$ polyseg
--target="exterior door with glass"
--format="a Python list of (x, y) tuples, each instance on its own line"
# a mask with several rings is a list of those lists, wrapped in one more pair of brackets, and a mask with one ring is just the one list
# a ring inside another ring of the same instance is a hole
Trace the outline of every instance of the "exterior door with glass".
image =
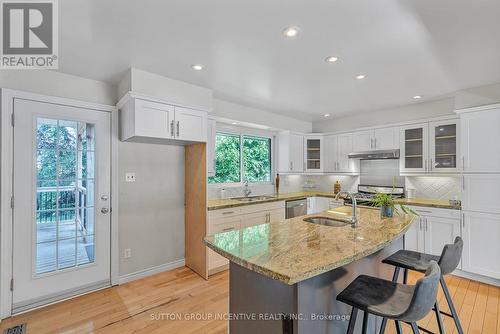
[(110, 121), (110, 113), (88, 109), (20, 99), (14, 99), (14, 155), (13, 178), (14, 198), (13, 223), (13, 313), (19, 312), (74, 295), (110, 285)]

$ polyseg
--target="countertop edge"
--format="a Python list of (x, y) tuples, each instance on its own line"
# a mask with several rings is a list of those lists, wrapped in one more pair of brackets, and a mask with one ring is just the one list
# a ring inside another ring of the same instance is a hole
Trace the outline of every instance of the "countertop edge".
[[(303, 199), (311, 197), (321, 197), (330, 198), (334, 199), (336, 195), (323, 192), (309, 192), (298, 195), (282, 198), (277, 197), (275, 198), (270, 198), (253, 202), (247, 202), (235, 203), (207, 206), (207, 211), (211, 211), (230, 208), (247, 206), (252, 205), (276, 202), (279, 201), (285, 201)], [(410, 199), (405, 198), (401, 200), (396, 200), (396, 204), (401, 204), (411, 206), (416, 206), (437, 208), (455, 210), (461, 210), (461, 206), (454, 205), (450, 204), (428, 203), (424, 203), (422, 198)], [(223, 201), (232, 199), (216, 199)], [(287, 193), (282, 193), (285, 197)]]
[(216, 247), (206, 240), (206, 236), (203, 240), (203, 243), (212, 250), (230, 261), (256, 273), (262, 274), (262, 275), (289, 285), (293, 285), (300, 282), (351, 263), (365, 257), (373, 254), (382, 249), (395, 240), (403, 236), (409, 229), (417, 216), (412, 215), (411, 222), (405, 227), (395, 236), (389, 240), (387, 240), (370, 249), (360, 253), (350, 258), (344, 259), (331, 264), (320, 267), (316, 269), (304, 273), (300, 276), (295, 277), (291, 277), (278, 272), (271, 272), (271, 270), (263, 268), (263, 267), (249, 262), (233, 255), (221, 249)]

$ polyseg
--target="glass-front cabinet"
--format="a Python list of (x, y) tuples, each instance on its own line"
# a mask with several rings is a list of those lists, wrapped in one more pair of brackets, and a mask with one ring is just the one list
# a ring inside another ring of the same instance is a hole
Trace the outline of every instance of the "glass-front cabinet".
[(459, 163), (458, 159), (459, 155), (459, 131), (458, 120), (448, 120), (417, 124), (406, 126), (401, 128), (401, 153), (400, 168), (402, 173), (447, 173), (459, 171)]
[(407, 172), (424, 173), (427, 171), (428, 141), (428, 123), (424, 123), (403, 127), (401, 129), (401, 143), (400, 148), (401, 152), (400, 165), (402, 172)]
[(458, 159), (459, 155), (458, 148), (458, 133), (459, 129), (458, 125), (458, 121), (445, 121), (443, 122), (435, 122), (429, 123), (430, 137), (430, 159), (429, 166), (430, 172), (453, 172), (458, 170), (459, 163)]
[(323, 172), (323, 136), (304, 136), (304, 143), (305, 153), (304, 151), (305, 159), (305, 172)]

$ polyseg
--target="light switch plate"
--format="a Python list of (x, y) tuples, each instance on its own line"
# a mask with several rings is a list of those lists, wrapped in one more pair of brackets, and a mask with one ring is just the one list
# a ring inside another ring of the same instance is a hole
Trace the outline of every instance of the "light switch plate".
[(136, 180), (136, 178), (135, 173), (129, 172), (125, 174), (125, 181), (128, 182), (135, 182)]
[(132, 254), (131, 253), (131, 249), (129, 248), (125, 249), (124, 250), (124, 258), (126, 259), (131, 258)]

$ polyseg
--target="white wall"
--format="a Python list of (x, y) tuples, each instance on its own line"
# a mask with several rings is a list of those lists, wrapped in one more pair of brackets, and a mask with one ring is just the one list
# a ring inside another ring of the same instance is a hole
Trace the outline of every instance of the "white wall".
[[(121, 142), (119, 146), (119, 220), (120, 276), (168, 263), (184, 257), (184, 156), (182, 147)], [(117, 87), (106, 83), (82, 78), (53, 71), (9, 71), (0, 71), (0, 87), (105, 104), (114, 105), (117, 101)], [(125, 171), (137, 172), (137, 182), (132, 184), (123, 182)], [(132, 258), (124, 260), (123, 255), (124, 248), (132, 248)]]
[(184, 105), (207, 111), (212, 111), (212, 90), (162, 76), (134, 68), (132, 68), (124, 77), (118, 86), (119, 99), (129, 91), (140, 94), (150, 96), (167, 101), (174, 104)]
[(218, 99), (213, 99), (213, 110), (212, 115), (222, 118), (266, 126), (272, 129), (290, 130), (300, 132), (312, 132), (312, 122), (303, 121), (269, 112), (264, 110), (245, 106), (238, 104)]
[[(182, 146), (120, 142), (119, 161), (119, 223), (120, 257), (119, 268), (121, 276), (175, 261), (184, 259), (184, 150)], [(125, 182), (124, 178), (125, 172), (136, 172), (136, 182), (130, 183)], [(130, 248), (133, 256), (129, 259), (123, 259), (123, 253), (125, 248)]]
[(323, 120), (319, 122), (313, 122), (313, 132), (328, 132), (350, 130), (365, 127), (375, 126), (416, 120), (454, 114), (454, 98), (447, 98), (440, 100), (421, 103), (417, 103), (396, 108), (356, 114), (349, 116), (341, 117), (330, 120)]
[(462, 90), (458, 92), (455, 96), (455, 105), (456, 109), (460, 109), (479, 106), (491, 104), (498, 103), (500, 102), (500, 83), (495, 84), (483, 86)]
[(54, 71), (36, 70), (0, 70), (0, 87), (13, 89), (53, 96), (62, 97), (91, 102), (110, 105), (115, 105), (117, 98), (116, 87), (106, 83), (66, 74)]

